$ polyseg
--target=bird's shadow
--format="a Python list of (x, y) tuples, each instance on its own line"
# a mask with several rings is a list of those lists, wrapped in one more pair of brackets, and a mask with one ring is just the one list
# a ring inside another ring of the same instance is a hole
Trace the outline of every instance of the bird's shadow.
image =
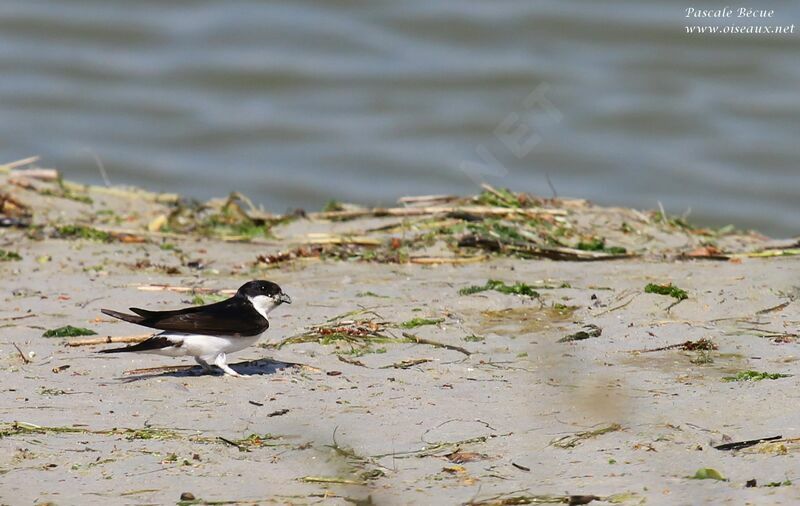
[[(118, 379), (125, 383), (149, 379), (168, 377), (175, 377), (180, 378), (202, 376), (224, 376), (223, 371), (214, 365), (211, 371), (207, 371), (200, 366), (185, 365), (187, 366), (170, 366), (131, 370), (124, 373), (124, 377)], [(289, 368), (299, 367), (303, 364), (291, 363), (266, 358), (229, 364), (230, 367), (240, 374), (246, 376), (259, 376), (270, 375)]]

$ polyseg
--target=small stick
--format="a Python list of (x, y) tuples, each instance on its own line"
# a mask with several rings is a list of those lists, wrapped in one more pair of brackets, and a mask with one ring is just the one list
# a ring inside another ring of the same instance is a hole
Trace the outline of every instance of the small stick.
[(24, 210), (28, 209), (28, 206), (16, 199), (12, 196), (8, 194), (4, 194), (0, 193), (0, 209), (2, 209), (4, 203), (8, 203), (12, 204), (12, 205), (20, 210)]
[(491, 185), (487, 183), (483, 183), (482, 182), (481, 187), (488, 192), (491, 193), (502, 200), (503, 200), (507, 197), (504, 195)]
[(680, 303), (684, 300), (687, 300), (682, 298), (680, 299), (679, 299), (674, 302), (667, 307), (666, 310), (668, 312), (674, 307)]
[(300, 479), (305, 482), (314, 483), (342, 484), (355, 485), (362, 485), (365, 483), (363, 481), (344, 478), (335, 477), (315, 476), (306, 476)]
[(438, 195), (407, 196), (398, 199), (398, 203), (403, 204), (409, 204), (413, 205), (428, 202), (448, 202), (460, 199), (458, 196), (450, 195), (440, 194)]
[(786, 308), (791, 302), (792, 301), (788, 301), (783, 303), (782, 303), (775, 306), (763, 309), (756, 311), (756, 314), (759, 315), (765, 314), (773, 312), (780, 311)]
[(234, 447), (238, 449), (239, 451), (244, 452), (249, 452), (250, 450), (243, 446), (233, 441), (218, 435), (218, 439), (224, 443)]
[(100, 226), (93, 227), (101, 232), (105, 232), (114, 236), (130, 236), (149, 237), (173, 239), (180, 239), (190, 237), (186, 234), (156, 231), (151, 231), (144, 229), (136, 229), (112, 227)]
[(302, 242), (309, 244), (319, 245), (334, 244), (339, 245), (344, 244), (348, 244), (368, 246), (379, 246), (382, 242), (376, 238), (364, 237), (329, 236), (310, 236)]
[(447, 263), (452, 264), (466, 264), (482, 262), (488, 259), (488, 256), (484, 255), (478, 255), (480, 256), (466, 257), (413, 257), (409, 259), (409, 262), (414, 264), (429, 265), (443, 264)]
[(132, 189), (127, 189), (123, 187), (110, 187), (80, 184), (69, 181), (63, 181), (65, 189), (72, 191), (81, 191), (85, 190), (97, 193), (129, 199), (137, 199), (160, 203), (172, 203), (180, 200), (180, 195), (172, 193), (156, 193), (134, 188)]
[(467, 356), (473, 354), (464, 348), (458, 346), (446, 344), (431, 340), (419, 337), (413, 334), (404, 332), (401, 334), (406, 338), (411, 340), (416, 343), (420, 344), (424, 344), (451, 350), (459, 352)]
[(712, 447), (716, 449), (724, 451), (729, 450), (737, 450), (747, 448), (763, 442), (774, 441), (782, 439), (782, 435), (776, 435), (778, 436), (773, 436), (756, 439), (720, 444)]
[(32, 164), (40, 160), (40, 156), (33, 156), (31, 157), (22, 159), (4, 164), (0, 164), (0, 173), (7, 173), (16, 168)]
[(511, 462), (511, 465), (514, 467), (523, 471), (529, 472), (530, 470), (530, 468), (526, 466), (521, 465), (514, 462)]
[(54, 169), (31, 168), (29, 169), (12, 170), (11, 175), (13, 177), (22, 177), (36, 179), (46, 181), (53, 181), (58, 179), (59, 173)]
[(358, 360), (354, 359), (347, 358), (341, 355), (337, 355), (337, 358), (342, 362), (361, 367), (367, 367), (364, 363)]
[(116, 337), (109, 336), (98, 338), (83, 339), (68, 341), (65, 346), (71, 347), (86, 346), (115, 343), (138, 343), (152, 337), (152, 333), (139, 335)]
[[(159, 231), (152, 231), (145, 229), (136, 229), (96, 226), (95, 229), (117, 236), (124, 236), (128, 235), (146, 238), (190, 239), (194, 237), (191, 234)], [(283, 244), (277, 241), (264, 239), (250, 238), (246, 236), (223, 236), (216, 239), (228, 242), (244, 241), (250, 244), (265, 245), (273, 246)]]
[(667, 218), (665, 210), (663, 204), (659, 201), (657, 201), (659, 208), (661, 217), (661, 221), (662, 223), (666, 223), (667, 222)]
[(146, 291), (172, 291), (182, 293), (193, 292), (191, 293), (208, 294), (216, 293), (225, 294), (235, 294), (236, 290), (229, 289), (219, 290), (210, 288), (196, 287), (189, 287), (166, 285), (144, 285), (135, 287), (139, 290)]
[(31, 361), (22, 351), (16, 343), (12, 343), (14, 347), (15, 347), (24, 363), (24, 364), (28, 364), (32, 362)]
[(4, 321), (9, 320), (14, 321), (37, 316), (34, 314), (26, 314), (28, 315), (16, 316), (0, 318), (0, 320)]
[(200, 366), (186, 365), (179, 366), (164, 366), (147, 368), (135, 369), (126, 371), (122, 374), (127, 375), (138, 375), (150, 373), (165, 372), (177, 372), (192, 369), (196, 367), (200, 370)]
[(519, 214), (533, 217), (541, 215), (562, 216), (566, 215), (567, 211), (559, 209), (523, 208), (513, 208), (482, 206), (429, 206), (427, 207), (407, 207), (362, 209), (345, 211), (336, 211), (309, 213), (308, 217), (312, 219), (351, 219), (369, 216), (420, 216), (460, 212), (483, 216), (502, 216), (512, 214)]
[(424, 364), (432, 361), (432, 359), (424, 358), (419, 359), (413, 359), (405, 360), (387, 365), (379, 367), (381, 369), (387, 369), (391, 368), (400, 369), (408, 369), (414, 366)]
[(627, 306), (637, 297), (637, 295), (633, 295), (628, 301), (618, 306), (610, 308), (600, 312), (593, 315), (592, 316), (596, 317), (602, 315), (625, 308)]
[(631, 353), (646, 353), (664, 351), (676, 349), (682, 349), (686, 351), (712, 351), (717, 349), (717, 345), (707, 338), (701, 338), (696, 341), (686, 340), (688, 341), (683, 342), (656, 348), (640, 350)]

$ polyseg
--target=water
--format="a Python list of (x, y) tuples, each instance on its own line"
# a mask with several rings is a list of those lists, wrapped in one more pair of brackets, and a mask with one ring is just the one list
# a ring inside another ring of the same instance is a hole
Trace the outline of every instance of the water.
[[(405, 194), (476, 193), (478, 180), (549, 196), (548, 175), (559, 195), (582, 197), (604, 204), (656, 208), (659, 200), (669, 212), (682, 213), (691, 207), (691, 220), (712, 226), (733, 223), (779, 236), (800, 235), (800, 142), (800, 62), (797, 35), (685, 35), (682, 2), (524, 0), (364, 2), (337, 0), (271, 2), (240, 0), (222, 2), (57, 0), (7, 0), (0, 5), (0, 157), (4, 162), (36, 154), (70, 178), (95, 184), (101, 181), (93, 156), (101, 158), (112, 181), (207, 198), (240, 189), (271, 211), (296, 207), (319, 208), (329, 199), (388, 204)], [(774, 0), (757, 5), (775, 9), (775, 19), (751, 24), (800, 24), (800, 3)], [(494, 132), (507, 131), (526, 125), (522, 144), (507, 146)], [(466, 170), (485, 159), (492, 172), (478, 177)]]

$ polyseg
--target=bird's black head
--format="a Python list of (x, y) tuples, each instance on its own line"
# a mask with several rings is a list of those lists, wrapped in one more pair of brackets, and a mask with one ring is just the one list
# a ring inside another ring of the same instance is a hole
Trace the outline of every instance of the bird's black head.
[(239, 288), (238, 294), (254, 298), (260, 296), (266, 296), (272, 299), (279, 300), (281, 302), (290, 303), (291, 299), (287, 296), (277, 284), (266, 280), (254, 280), (246, 283)]
[(277, 306), (283, 303), (291, 303), (291, 298), (283, 292), (279, 285), (270, 281), (260, 280), (255, 280), (246, 283), (239, 288), (237, 295), (247, 297), (257, 310), (266, 314)]

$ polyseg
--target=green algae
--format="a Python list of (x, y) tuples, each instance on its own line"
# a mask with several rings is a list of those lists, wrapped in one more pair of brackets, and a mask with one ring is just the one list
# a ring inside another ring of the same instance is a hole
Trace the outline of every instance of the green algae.
[(652, 283), (648, 283), (644, 288), (645, 293), (650, 293), (672, 297), (680, 301), (688, 298), (688, 295), (686, 291), (672, 284), (662, 285)]
[(69, 239), (82, 239), (99, 242), (112, 242), (114, 239), (110, 233), (96, 229), (90, 226), (73, 224), (74, 225), (64, 225), (56, 227), (56, 233), (60, 238)]
[(607, 247), (605, 238), (593, 238), (586, 241), (582, 241), (577, 244), (576, 249), (584, 251), (604, 252), (614, 255), (620, 255), (628, 253), (626, 249), (627, 248), (615, 246)]
[(402, 322), (397, 326), (400, 328), (407, 329), (411, 329), (423, 326), (431, 325), (435, 325), (443, 322), (445, 318), (437, 318), (433, 319), (427, 318), (415, 318)]
[(460, 289), (458, 293), (461, 295), (469, 295), (491, 290), (506, 294), (513, 294), (537, 298), (541, 295), (532, 286), (522, 282), (516, 282), (510, 285), (502, 281), (489, 279), (484, 285), (473, 285)]
[(42, 337), (50, 338), (55, 337), (72, 337), (96, 335), (96, 332), (90, 329), (68, 325), (66, 326), (48, 330), (43, 333)]
[(7, 261), (18, 261), (22, 259), (22, 257), (19, 253), (2, 249), (0, 249), (0, 262)]
[(753, 370), (745, 370), (747, 371), (742, 371), (733, 376), (727, 376), (722, 378), (722, 381), (727, 382), (757, 381), (766, 380), (775, 380), (792, 376), (788, 374), (774, 373), (761, 372)]

